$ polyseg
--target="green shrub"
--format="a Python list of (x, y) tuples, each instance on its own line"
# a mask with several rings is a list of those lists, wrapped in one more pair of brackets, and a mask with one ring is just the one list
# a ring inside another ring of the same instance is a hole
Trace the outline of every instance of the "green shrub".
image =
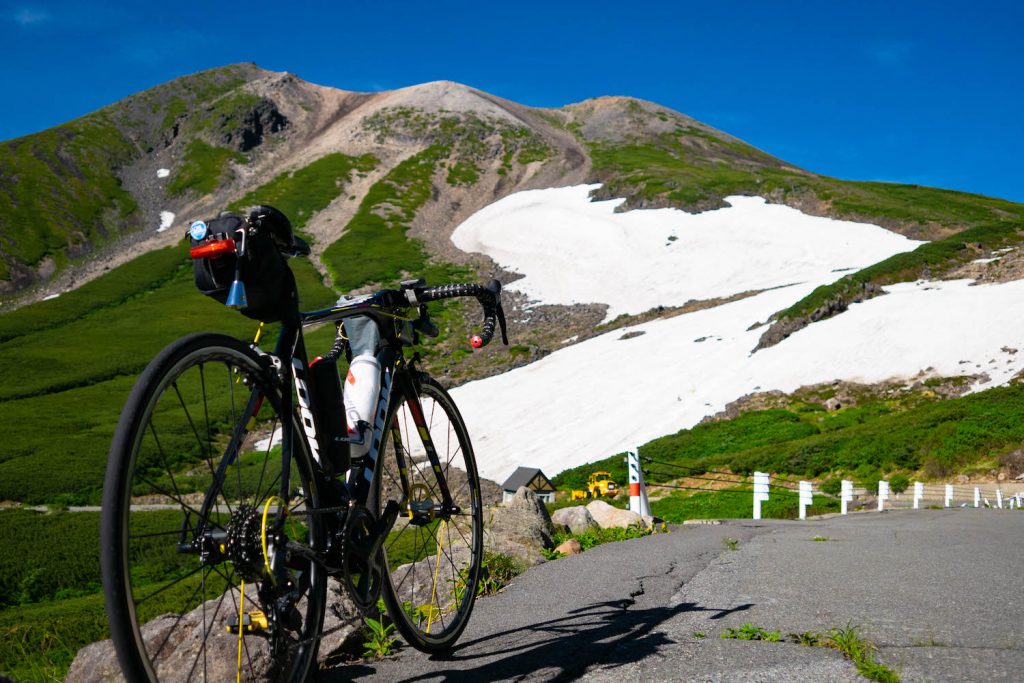
[(527, 569), (520, 560), (504, 554), (487, 551), (485, 552), (480, 586), (478, 590), (478, 595), (488, 595), (496, 593), (502, 588), (508, 584), (517, 576)]
[(889, 486), (891, 491), (896, 494), (901, 494), (909, 488), (910, 481), (905, 475), (899, 474), (889, 477)]
[[(364, 617), (363, 633), (364, 637), (363, 648), (363, 656), (372, 659), (380, 659), (390, 655), (394, 652), (397, 639), (392, 634), (396, 628), (393, 621), (387, 613), (383, 599), (378, 599), (377, 608), (378, 619), (368, 616)], [(408, 604), (403, 606), (408, 609), (412, 606)]]
[(640, 523), (624, 528), (594, 528), (578, 534), (566, 533), (557, 533), (553, 541), (556, 546), (571, 538), (575, 538), (580, 544), (581, 550), (585, 551), (602, 544), (643, 537), (653, 533), (653, 529), (649, 529)]
[(76, 598), (0, 609), (0, 671), (18, 681), (62, 681), (77, 651), (88, 644), (109, 637), (107, 619), (102, 595), (96, 594)]
[(854, 476), (859, 485), (865, 488), (869, 491), (878, 491), (878, 482), (882, 479), (882, 475), (877, 466), (872, 464), (865, 463), (856, 468), (854, 472)]
[(822, 481), (819, 487), (822, 492), (834, 496), (840, 495), (841, 489), (842, 479), (838, 477), (833, 477)]

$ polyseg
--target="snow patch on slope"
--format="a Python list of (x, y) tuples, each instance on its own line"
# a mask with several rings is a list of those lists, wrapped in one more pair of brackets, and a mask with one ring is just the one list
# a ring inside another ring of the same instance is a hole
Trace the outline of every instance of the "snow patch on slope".
[(160, 211), (160, 225), (156, 232), (162, 232), (171, 227), (175, 217), (175, 213), (168, 211)]
[(905, 283), (886, 288), (888, 294), (851, 307), (846, 313), (810, 326), (773, 347), (751, 355), (761, 330), (748, 327), (811, 291), (807, 286), (784, 288), (722, 306), (628, 328), (646, 334), (621, 341), (621, 329), (557, 351), (531, 365), (459, 387), (452, 392), (471, 432), (481, 475), (502, 482), (519, 464), (541, 468), (550, 476), (562, 470), (614, 454), (693, 425), (744, 394), (777, 389), (788, 393), (803, 385), (839, 379), (866, 382), (913, 376), (922, 370), (941, 376), (987, 373), (991, 379), (976, 389), (1004, 383), (1024, 366), (1018, 356), (1002, 351), (1002, 347), (1020, 348), (1024, 340), (1024, 317), (1007, 315), (1024, 298), (1024, 281), (974, 286), (968, 281)]
[(481, 475), (501, 482), (519, 465), (540, 467), (548, 474), (602, 458), (694, 425), (744, 394), (775, 389), (790, 393), (800, 386), (839, 379), (869, 383), (924, 374), (948, 376), (986, 373), (990, 377), (975, 390), (1005, 383), (1024, 366), (1010, 350), (1024, 346), (1024, 317), (1009, 315), (1024, 295), (1024, 281), (975, 286), (969, 281), (903, 283), (885, 288), (887, 294), (853, 306), (841, 315), (813, 324), (771, 348), (751, 354), (769, 316), (808, 295), (815, 287), (920, 244), (875, 226), (815, 217), (753, 197), (729, 197), (730, 208), (693, 215), (670, 209), (613, 213), (618, 201), (588, 202), (593, 185), (518, 193), (485, 208), (458, 227), (452, 239), (461, 249), (486, 252), (499, 263), (526, 276), (508, 286), (544, 303), (598, 302), (610, 304), (609, 317), (757, 289), (769, 290), (734, 303), (617, 330), (561, 349), (525, 367), (459, 387), (452, 392), (470, 429)]
[(589, 202), (589, 193), (599, 185), (580, 186), (529, 191), (513, 194), (477, 212), (455, 230), (451, 241), (462, 250), (486, 253), (505, 268), (526, 275), (508, 286), (546, 304), (608, 303), (608, 320), (622, 313), (637, 314), (660, 305), (675, 306), (692, 299), (706, 299), (814, 280), (839, 269), (858, 269), (900, 252), (909, 251), (921, 244), (874, 225), (810, 216), (785, 206), (768, 204), (761, 197), (726, 197), (730, 207), (693, 215), (677, 209), (638, 210), (614, 213), (623, 200)]

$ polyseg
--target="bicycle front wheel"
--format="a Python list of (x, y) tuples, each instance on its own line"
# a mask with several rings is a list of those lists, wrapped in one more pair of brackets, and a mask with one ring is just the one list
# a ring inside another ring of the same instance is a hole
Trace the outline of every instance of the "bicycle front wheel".
[(281, 414), (281, 393), (260, 365), (256, 352), (228, 336), (205, 334), (183, 338), (169, 346), (144, 370), (129, 398), (118, 425), (108, 461), (102, 506), (101, 559), (105, 595), (112, 636), (124, 675), (130, 681), (176, 681), (277, 680), (297, 683), (306, 679), (314, 667), (324, 613), (326, 574), (314, 562), (304, 561), (296, 549), (321, 550), (325, 545), (326, 532), (320, 516), (303, 514), (319, 505), (312, 461), (301, 438), (294, 438), (289, 467), (285, 469), (280, 440), (283, 419), (295, 419)]
[[(375, 510), (379, 515), (390, 499), (399, 503), (400, 515), (390, 535), (382, 544), (385, 581), (382, 590), (388, 614), (405, 640), (417, 649), (432, 653), (449, 651), (468, 623), (480, 581), (483, 551), (483, 515), (480, 490), (473, 452), (466, 427), (451, 397), (435, 380), (421, 374), (418, 398), (395, 391), (383, 438), (371, 500), (376, 502)], [(444, 488), (449, 492), (450, 503), (445, 501)]]

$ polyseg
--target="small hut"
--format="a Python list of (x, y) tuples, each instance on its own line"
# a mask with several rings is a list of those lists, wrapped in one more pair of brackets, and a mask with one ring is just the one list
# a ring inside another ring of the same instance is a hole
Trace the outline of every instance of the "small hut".
[(503, 494), (503, 503), (511, 500), (518, 488), (524, 486), (534, 492), (539, 500), (546, 503), (554, 503), (556, 488), (544, 473), (539, 468), (518, 467), (502, 486)]

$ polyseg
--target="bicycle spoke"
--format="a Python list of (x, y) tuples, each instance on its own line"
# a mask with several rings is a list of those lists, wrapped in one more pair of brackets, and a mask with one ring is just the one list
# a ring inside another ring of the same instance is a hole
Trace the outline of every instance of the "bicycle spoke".
[[(157, 660), (164, 647), (177, 626), (185, 616), (184, 611), (180, 614), (178, 614), (174, 624), (170, 629), (168, 629), (161, 644), (152, 658), (153, 661)], [(199, 588), (197, 588), (189, 598), (188, 602), (192, 601), (202, 586), (202, 583)], [(141, 603), (136, 602), (136, 607)]]
[[(276, 433), (277, 423), (275, 420), (268, 438), (268, 445), (266, 453), (264, 453), (263, 463), (255, 491), (257, 495), (262, 491), (262, 485), (266, 471), (267, 465), (270, 459), (270, 451), (272, 450), (274, 437)], [(262, 498), (256, 499), (261, 500)]]
[[(430, 652), (444, 652), (464, 628), (475, 596), (481, 559), (482, 522), (477, 481), (464, 429), (448, 397), (434, 384), (426, 382), (421, 385), (420, 404), (416, 406), (414, 397), (404, 397), (393, 411), (382, 453), (383, 462), (378, 479), (378, 511), (400, 486), (396, 471), (398, 453), (408, 453), (409, 482), (426, 488), (425, 498), (429, 498), (436, 510), (432, 521), (420, 518), (417, 526), (407, 524), (386, 541), (383, 547), (388, 567), (393, 571), (384, 587), (389, 609), (397, 610), (407, 598), (420, 606), (420, 614), (414, 617), (401, 613), (396, 614), (395, 623), (402, 636), (417, 648)], [(459, 512), (442, 511), (443, 490), (447, 490)], [(412, 562), (406, 569), (396, 572), (398, 562)]]
[(151, 433), (165, 470), (168, 474), (173, 488), (179, 499), (181, 498), (181, 493), (177, 486), (173, 473), (167, 464), (166, 457), (163, 448), (157, 435), (155, 426), (151, 421), (149, 425)]
[(129, 534), (128, 541), (172, 535), (178, 536), (182, 530), (166, 530), (168, 531), (153, 532), (142, 534)]
[[(204, 416), (206, 427), (206, 434), (210, 435), (212, 431), (209, 418), (209, 402), (205, 379), (205, 363), (198, 363), (197, 368), (199, 373), (201, 392), (203, 398)], [(234, 514), (230, 504), (222, 489), (218, 487), (218, 493), (228, 508), (230, 514)], [(211, 482), (216, 481), (216, 476), (215, 469), (212, 462), (212, 450), (210, 456), (209, 465), (211, 472)]]
[[(235, 397), (234, 392), (234, 384), (230, 366), (226, 366), (228, 373), (229, 404), (231, 409), (231, 423), (233, 430), (239, 430), (240, 427), (236, 413)], [(238, 490), (237, 488), (239, 501), (244, 501), (241, 477), (241, 455), (236, 446), (234, 457), (234, 461)]]
[[(212, 451), (208, 444), (200, 435), (193, 419), (180, 390), (177, 380), (171, 384), (179, 401), (179, 403), (200, 448), (203, 454), (203, 458), (207, 465), (211, 475), (211, 481), (216, 479), (215, 469), (212, 460)], [(205, 381), (200, 371), (200, 383), (202, 388), (204, 408), (206, 405)], [(209, 423), (207, 414), (207, 429), (206, 433), (208, 439), (210, 434)], [(224, 502), (228, 506), (229, 512), (233, 512), (231, 509), (230, 504), (225, 497)]]
[(145, 597), (135, 602), (136, 608), (140, 605), (153, 597), (178, 584), (194, 575), (205, 568), (205, 565), (200, 565), (184, 576), (179, 578), (149, 594)]
[[(202, 518), (201, 513), (193, 507), (184, 502), (180, 497), (176, 497), (147, 478), (137, 473), (136, 477), (140, 482), (149, 486), (158, 493), (175, 501), (183, 509), (196, 515), (197, 517)], [(223, 528), (219, 525), (216, 525), (217, 528)]]

